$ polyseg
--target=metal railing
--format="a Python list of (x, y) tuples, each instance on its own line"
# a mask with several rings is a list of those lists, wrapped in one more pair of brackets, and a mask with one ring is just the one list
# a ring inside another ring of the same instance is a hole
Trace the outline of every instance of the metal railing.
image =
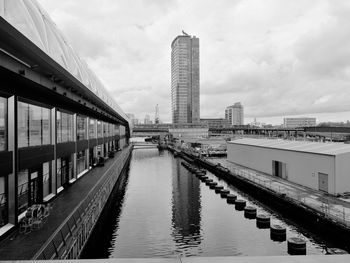
[(128, 149), (122, 152), (118, 159), (106, 172), (90, 191), (87, 195), (57, 229), (45, 243), (39, 251), (35, 255), (33, 259), (37, 260), (64, 259), (74, 259), (79, 258), (80, 254), (92, 231), (95, 224), (98, 219), (109, 196), (122, 170), (130, 155), (130, 146)]
[(335, 197), (327, 196), (311, 189), (306, 189), (305, 187), (297, 185), (287, 181), (283, 182), (272, 177), (256, 171), (239, 167), (230, 163), (226, 165), (221, 164), (232, 173), (244, 179), (284, 196), (320, 212), (326, 218), (334, 220), (347, 227), (350, 227), (350, 202), (347, 206), (345, 201), (339, 200)]

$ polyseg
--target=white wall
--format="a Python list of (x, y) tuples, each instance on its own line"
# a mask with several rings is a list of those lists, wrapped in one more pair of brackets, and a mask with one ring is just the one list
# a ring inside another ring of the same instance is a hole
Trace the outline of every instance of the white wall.
[(350, 153), (343, 153), (345, 154), (337, 155), (336, 158), (336, 175), (335, 182), (337, 193), (339, 193), (350, 192)]
[(328, 185), (329, 193), (335, 194), (334, 176), (335, 157), (331, 156), (282, 150), (265, 148), (261, 147), (228, 143), (228, 153), (227, 157), (228, 161), (259, 171), (272, 175), (272, 160), (283, 162), (287, 164), (287, 175), (289, 181), (318, 190), (318, 172), (328, 174)]

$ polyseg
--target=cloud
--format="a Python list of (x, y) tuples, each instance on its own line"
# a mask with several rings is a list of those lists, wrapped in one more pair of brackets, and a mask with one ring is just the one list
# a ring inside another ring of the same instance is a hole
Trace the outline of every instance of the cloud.
[(283, 1), (277, 0), (235, 0), (209, 1), (161, 0), (153, 1), (135, 0), (132, 4), (126, 1), (104, 0), (75, 1), (63, 0), (58, 3), (51, 0), (39, 0), (59, 27), (105, 85), (120, 106), (127, 112), (132, 112), (142, 119), (146, 113), (153, 117), (155, 105), (160, 104), (161, 118), (165, 121), (171, 121), (170, 99), (170, 43), (183, 30), (200, 38), (201, 102), (201, 117), (223, 117), (225, 107), (241, 100), (247, 117), (265, 117), (301, 114), (320, 114), (350, 111), (350, 104), (346, 101), (350, 95), (348, 84), (350, 80), (350, 2), (338, 0)]

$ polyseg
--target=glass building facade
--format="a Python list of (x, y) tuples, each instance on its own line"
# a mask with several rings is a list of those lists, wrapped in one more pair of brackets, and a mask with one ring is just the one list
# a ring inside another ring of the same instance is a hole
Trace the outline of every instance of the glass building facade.
[(0, 73), (1, 77), (0, 92), (0, 242), (5, 232), (18, 226), (28, 208), (35, 204), (51, 202), (55, 196), (65, 191), (66, 187), (74, 183), (97, 164), (99, 158), (108, 158), (110, 152), (126, 146), (130, 135), (129, 121), (126, 115), (107, 92), (96, 76), (71, 47), (46, 13), (35, 0), (0, 0), (0, 33), (1, 37), (0, 42)]

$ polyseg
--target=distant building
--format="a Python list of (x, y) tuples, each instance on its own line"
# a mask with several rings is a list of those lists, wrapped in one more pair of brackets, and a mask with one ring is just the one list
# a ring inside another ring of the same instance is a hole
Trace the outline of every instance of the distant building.
[(283, 127), (288, 128), (306, 127), (309, 126), (316, 126), (316, 118), (302, 117), (298, 118), (284, 118)]
[(144, 124), (152, 124), (152, 122), (149, 115), (147, 114), (146, 113), (144, 120)]
[(194, 36), (190, 36), (183, 31), (183, 35), (176, 36), (171, 45), (172, 50), (171, 53), (171, 84), (172, 118), (172, 123), (176, 124), (179, 123), (199, 123), (200, 119), (200, 107), (199, 96), (200, 92), (199, 75), (199, 39)]
[(243, 105), (239, 102), (238, 102), (231, 106), (228, 106), (225, 111), (225, 119), (228, 120), (229, 124), (232, 125), (244, 125), (244, 110)]
[(139, 123), (139, 121), (136, 117), (135, 119), (135, 115), (131, 113), (127, 113), (126, 115), (127, 115), (133, 125), (138, 125)]
[(227, 119), (223, 118), (209, 118), (205, 119), (200, 119), (201, 124), (205, 124), (208, 125), (209, 128), (220, 128), (229, 127), (230, 125), (229, 121)]
[(208, 137), (208, 133), (209, 131), (207, 126), (206, 125), (196, 124), (174, 124), (169, 127), (169, 132), (172, 137), (173, 138), (182, 139), (197, 138), (201, 138)]

